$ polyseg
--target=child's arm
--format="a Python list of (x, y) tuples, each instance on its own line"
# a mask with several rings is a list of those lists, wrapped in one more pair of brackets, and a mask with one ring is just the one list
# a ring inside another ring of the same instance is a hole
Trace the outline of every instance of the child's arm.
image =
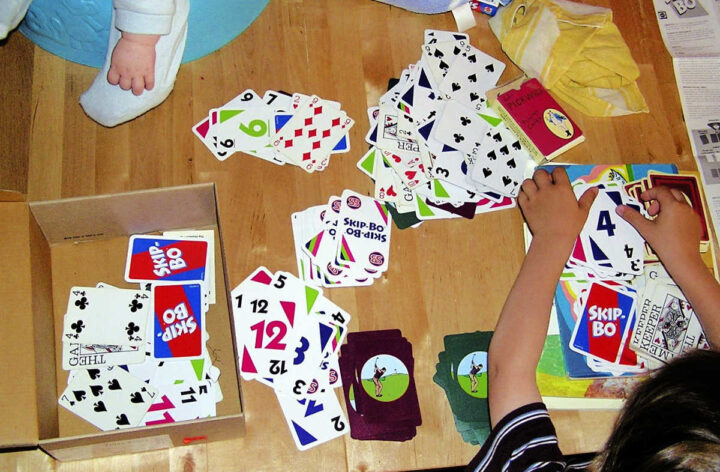
[(542, 400), (536, 385), (535, 371), (545, 341), (554, 291), (574, 243), (584, 224), (597, 192), (595, 188), (588, 191), (578, 201), (575, 197), (565, 170), (559, 166), (550, 174), (542, 170), (536, 171), (532, 179), (527, 179), (522, 185), (522, 190), (518, 197), (518, 203), (525, 219), (533, 234), (533, 239), (523, 264), (500, 315), (489, 349), (489, 401), (491, 421), (493, 426), (508, 413), (523, 405)]
[(701, 235), (701, 225), (698, 217), (687, 203), (682, 193), (676, 190), (663, 187), (656, 187), (643, 192), (640, 198), (644, 201), (652, 201), (648, 213), (658, 216), (653, 220), (648, 220), (631, 208), (619, 205), (616, 212), (633, 225), (651, 246), (673, 279), (677, 283), (692, 306), (700, 321), (709, 343), (717, 351), (720, 347), (720, 286), (705, 266), (699, 254), (699, 243)]

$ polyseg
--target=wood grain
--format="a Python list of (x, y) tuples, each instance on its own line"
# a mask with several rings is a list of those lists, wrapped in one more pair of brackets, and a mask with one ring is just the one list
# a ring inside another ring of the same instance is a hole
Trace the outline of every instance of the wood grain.
[[(368, 129), (366, 111), (407, 64), (418, 61), (424, 28), (454, 29), (453, 15), (419, 15), (370, 0), (271, 0), (265, 11), (244, 33), (219, 51), (181, 67), (173, 93), (162, 105), (129, 123), (107, 130), (87, 118), (78, 104), (78, 96), (89, 86), (97, 70), (64, 61), (38, 48), (16, 31), (0, 45), (0, 68), (5, 79), (0, 87), (0, 187), (26, 192), (29, 200), (43, 200), (212, 181), (218, 185), (220, 214), (231, 287), (261, 264), (273, 270), (296, 271), (289, 214), (323, 202), (347, 188), (369, 193), (373, 184), (354, 167), (366, 148), (363, 139)], [(243, 439), (105, 459), (55, 464), (38, 451), (0, 455), (3, 470), (201, 471), (240, 470), (406, 470), (458, 465), (468, 462), (478, 449), (463, 442), (455, 429), (446, 397), (431, 380), (444, 335), (477, 330), (491, 330), (523, 258), (522, 219), (518, 210), (482, 215), (471, 221), (430, 221), (419, 228), (393, 232), (389, 272), (371, 287), (325, 290), (327, 295), (353, 315), (351, 330), (399, 328), (412, 344), (423, 423), (415, 439), (404, 443), (360, 442), (346, 437), (302, 453), (294, 447), (280, 410), (269, 389), (255, 382), (242, 383), (248, 435)], [(192, 125), (248, 87), (262, 93), (268, 89), (301, 92), (339, 101), (356, 123), (351, 132), (351, 153), (337, 156), (323, 173), (309, 174), (290, 166), (278, 167), (242, 154), (219, 163), (191, 133)], [(585, 2), (612, 8), (618, 26), (642, 72), (638, 82), (651, 111), (647, 114), (601, 119), (570, 111), (588, 140), (559, 158), (564, 162), (596, 164), (670, 162), (685, 170), (695, 170), (669, 56), (663, 46), (650, 0), (597, 0)], [(564, 451), (589, 451), (602, 447), (615, 415), (611, 412), (553, 412)], [(502, 81), (519, 75), (488, 28), (487, 18), (477, 15), (479, 25), (469, 31), (472, 44), (509, 64)]]

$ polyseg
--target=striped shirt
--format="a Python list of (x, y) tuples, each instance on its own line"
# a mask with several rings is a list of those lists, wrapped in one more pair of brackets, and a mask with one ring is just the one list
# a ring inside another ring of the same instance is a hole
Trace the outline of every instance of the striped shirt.
[(479, 472), (578, 471), (585, 470), (593, 456), (584, 455), (577, 460), (564, 456), (559, 449), (557, 436), (546, 407), (543, 403), (537, 402), (520, 407), (503, 417), (493, 429), (479, 452), (467, 467), (466, 471)]

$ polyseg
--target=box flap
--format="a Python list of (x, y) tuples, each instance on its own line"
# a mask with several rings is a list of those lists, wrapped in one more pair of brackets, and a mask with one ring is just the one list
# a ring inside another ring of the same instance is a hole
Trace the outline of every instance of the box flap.
[(214, 184), (210, 183), (130, 192), (41, 202), (30, 202), (30, 208), (50, 245), (66, 242), (106, 238), (139, 233), (150, 233), (160, 229), (167, 230), (181, 228), (210, 226), (215, 224), (217, 219), (214, 195)]
[(0, 241), (0, 272), (6, 275), (0, 285), (0, 322), (3, 326), (12, 328), (3, 338), (2, 353), (0, 361), (0, 415), (3, 425), (0, 429), (0, 447), (14, 447), (37, 444), (39, 435), (36, 399), (33, 314), (32, 303), (32, 275), (30, 245), (30, 214), (26, 203), (6, 203), (0, 203)]

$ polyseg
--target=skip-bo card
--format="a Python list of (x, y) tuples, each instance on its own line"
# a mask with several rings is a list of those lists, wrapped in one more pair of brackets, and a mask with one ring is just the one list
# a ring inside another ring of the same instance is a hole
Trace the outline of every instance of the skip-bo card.
[(337, 260), (341, 263), (352, 265), (356, 264), (367, 269), (379, 271), (387, 271), (390, 243), (390, 228), (388, 211), (384, 204), (374, 198), (355, 193), (346, 189), (341, 196), (341, 207), (338, 222), (338, 233), (340, 240), (338, 247)]
[(129, 240), (128, 252), (126, 263), (125, 278), (126, 282), (144, 282), (167, 281), (179, 282), (194, 281), (201, 281), (205, 280), (208, 248), (208, 241), (190, 238), (179, 238), (150, 235), (132, 235)]
[(157, 359), (198, 358), (203, 357), (204, 334), (204, 324), (202, 308), (202, 286), (196, 282), (191, 284), (154, 285), (152, 289), (154, 310), (153, 315), (154, 331), (153, 342), (154, 346), (153, 355)]
[(594, 282), (590, 286), (585, 304), (575, 326), (570, 342), (570, 348), (579, 353), (612, 363), (617, 362), (627, 340), (628, 329), (631, 325), (635, 312), (636, 298), (621, 287), (612, 287), (599, 283)]

